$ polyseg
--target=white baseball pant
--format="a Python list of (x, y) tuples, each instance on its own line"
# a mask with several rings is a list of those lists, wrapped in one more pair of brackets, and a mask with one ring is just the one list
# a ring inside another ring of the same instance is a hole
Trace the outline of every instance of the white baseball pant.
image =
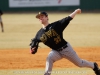
[(51, 75), (51, 73), (53, 65), (54, 62), (63, 58), (66, 58), (67, 59), (76, 65), (76, 66), (81, 67), (85, 67), (92, 68), (93, 70), (94, 66), (94, 63), (92, 62), (90, 62), (86, 60), (84, 60), (78, 57), (78, 56), (69, 43), (67, 43), (67, 46), (69, 47), (67, 47), (61, 51), (51, 50), (51, 51), (48, 56), (46, 61), (46, 65), (45, 74), (43, 75)]

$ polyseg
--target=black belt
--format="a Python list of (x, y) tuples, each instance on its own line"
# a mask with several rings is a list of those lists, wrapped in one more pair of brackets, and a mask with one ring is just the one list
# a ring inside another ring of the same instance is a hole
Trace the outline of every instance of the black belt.
[(66, 45), (58, 49), (57, 50), (57, 51), (61, 51), (69, 46)]

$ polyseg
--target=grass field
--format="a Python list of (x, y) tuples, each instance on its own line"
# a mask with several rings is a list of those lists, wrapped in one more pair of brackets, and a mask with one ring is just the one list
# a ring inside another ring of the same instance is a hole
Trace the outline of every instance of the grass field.
[[(29, 53), (28, 52), (30, 40), (34, 37), (37, 31), (42, 27), (38, 20), (35, 17), (36, 13), (5, 13), (2, 17), (4, 25), (4, 33), (0, 32), (0, 61), (1, 59), (0, 66), (0, 75), (38, 75), (38, 74), (35, 73), (33, 74), (33, 71), (44, 71), (45, 63), (44, 65), (45, 61), (47, 55), (50, 50), (49, 50), (46, 52), (42, 53), (42, 51), (38, 52), (36, 55), (32, 55)], [(98, 13), (84, 13), (76, 15), (76, 16), (70, 23), (68, 27), (65, 29), (64, 34), (64, 38), (75, 48), (77, 52), (82, 58), (87, 59), (91, 61), (97, 61), (99, 64), (100, 66), (100, 51), (97, 49), (100, 49), (100, 14)], [(81, 72), (84, 71), (86, 72), (82, 74), (72, 74), (66, 73), (61, 74), (57, 73), (58, 74), (51, 74), (54, 75), (94, 75), (94, 73), (89, 69), (84, 68), (82, 69), (81, 70), (69, 62), (69, 61), (62, 60), (58, 62), (53, 66), (57, 68), (53, 70), (61, 71), (66, 70), (64, 66), (68, 67), (67, 71), (73, 71), (77, 72), (77, 70)], [(64, 13), (66, 12), (60, 13), (50, 13), (49, 11), (49, 21), (50, 23), (63, 18), (69, 15), (71, 13)], [(41, 44), (40, 45), (40, 49), (47, 48), (45, 45)], [(62, 62), (66, 62), (63, 64), (57, 65)], [(37, 59), (37, 57), (41, 57), (40, 56), (44, 58)], [(39, 74), (39, 75), (43, 75), (44, 74)], [(72, 66), (72, 68), (69, 67)], [(31, 60), (30, 62), (28, 61)], [(74, 70), (73, 68), (74, 66)], [(85, 53), (87, 54), (84, 54)]]

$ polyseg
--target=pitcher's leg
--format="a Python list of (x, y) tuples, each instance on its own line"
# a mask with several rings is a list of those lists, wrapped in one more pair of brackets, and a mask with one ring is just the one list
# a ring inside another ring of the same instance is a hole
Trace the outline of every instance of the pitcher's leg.
[(46, 65), (45, 74), (43, 75), (51, 75), (51, 73), (53, 65), (54, 62), (61, 59), (62, 58), (60, 54), (56, 51), (52, 50), (49, 54), (46, 61)]
[(94, 63), (92, 62), (90, 62), (86, 60), (80, 59), (78, 56), (69, 43), (67, 44), (68, 46), (62, 53), (65, 55), (65, 59), (66, 58), (76, 65), (80, 67), (88, 67), (93, 69), (94, 67)]
[(93, 70), (94, 66), (94, 63), (83, 59), (80, 59), (76, 53), (76, 51), (74, 54), (74, 51), (72, 56), (74, 57), (68, 56), (68, 59), (77, 66), (80, 67), (85, 67), (92, 68)]
[(92, 62), (85, 60), (79, 58), (75, 51), (73, 53), (73, 49), (72, 51), (73, 55), (72, 56), (74, 57), (69, 56), (68, 59), (76, 65), (80, 67), (86, 67), (90, 68), (94, 71), (96, 75), (100, 75), (100, 70), (97, 64), (97, 63)]
[[(80, 59), (74, 51), (73, 54), (71, 56), (65, 57), (68, 59), (73, 63), (78, 66), (81, 67), (86, 67), (90, 68), (94, 71), (96, 75), (100, 75), (100, 70), (97, 64), (97, 63), (87, 61), (87, 60)], [(73, 56), (73, 57), (72, 58), (72, 56)]]

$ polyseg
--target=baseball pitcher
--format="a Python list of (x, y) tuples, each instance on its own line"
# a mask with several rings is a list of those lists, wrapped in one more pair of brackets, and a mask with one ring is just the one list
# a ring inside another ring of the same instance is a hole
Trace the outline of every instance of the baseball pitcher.
[(39, 12), (36, 16), (37, 20), (38, 18), (42, 25), (42, 28), (38, 31), (36, 35), (32, 40), (30, 44), (31, 48), (31, 53), (34, 54), (37, 52), (38, 46), (40, 42), (42, 42), (46, 45), (52, 49), (47, 58), (46, 62), (46, 66), (44, 75), (51, 75), (52, 67), (53, 67), (53, 63), (60, 59), (65, 58), (72, 62), (73, 63), (77, 66), (82, 67), (87, 67), (93, 69), (93, 71), (94, 71), (96, 75), (100, 75), (100, 70), (96, 62), (92, 62), (79, 58), (78, 56), (69, 43), (69, 42), (66, 41), (63, 37), (63, 32), (66, 27), (67, 27), (70, 22), (75, 16), (76, 14), (80, 14), (81, 13), (81, 9), (76, 9), (76, 10), (69, 15), (69, 16), (57, 21), (53, 22), (54, 23), (49, 23), (49, 21), (48, 14), (45, 12)]

